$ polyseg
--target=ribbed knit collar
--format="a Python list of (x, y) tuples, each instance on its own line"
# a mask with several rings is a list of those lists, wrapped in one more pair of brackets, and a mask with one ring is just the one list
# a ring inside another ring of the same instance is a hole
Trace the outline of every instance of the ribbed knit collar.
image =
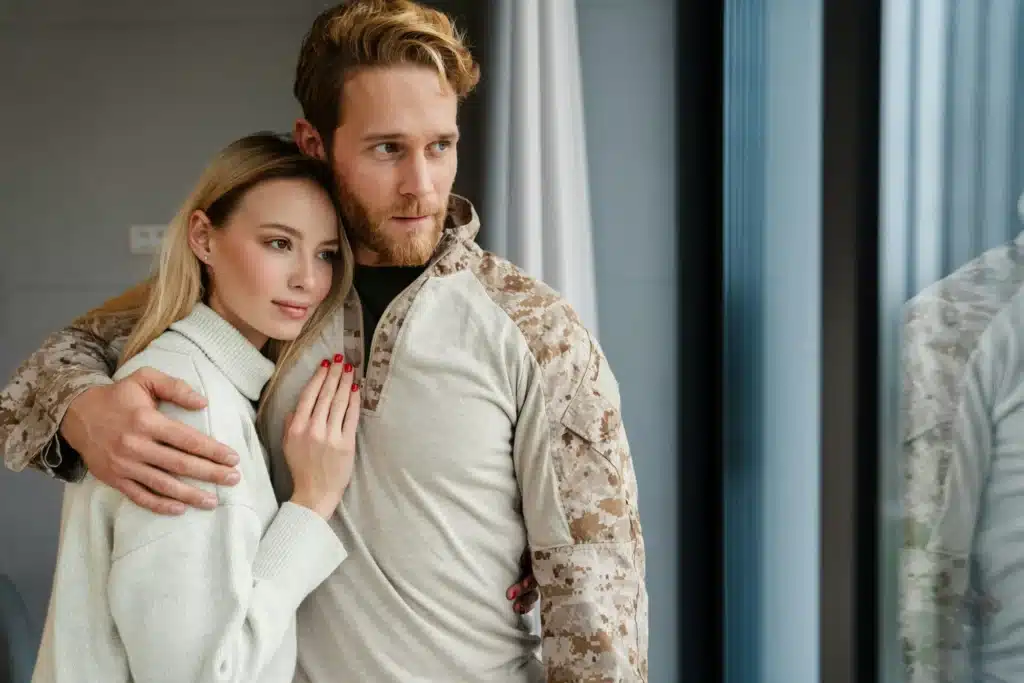
[(186, 337), (198, 346), (213, 363), (237, 388), (240, 392), (252, 401), (258, 400), (265, 385), (273, 373), (275, 365), (244, 337), (238, 330), (205, 304), (199, 302), (188, 316), (172, 324), (170, 328)]

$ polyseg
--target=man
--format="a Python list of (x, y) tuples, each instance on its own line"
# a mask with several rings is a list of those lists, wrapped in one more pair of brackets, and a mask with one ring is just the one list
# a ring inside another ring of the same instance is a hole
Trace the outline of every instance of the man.
[[(342, 352), (364, 387), (358, 463), (344, 501), (332, 522), (350, 555), (343, 565), (304, 605), (299, 614), (299, 667), (308, 680), (647, 681), (647, 596), (635, 474), (621, 418), (617, 385), (601, 350), (558, 294), (472, 242), (480, 224), (470, 202), (451, 194), (457, 163), (457, 107), (478, 81), (478, 68), (447, 16), (406, 0), (366, 0), (329, 9), (317, 18), (301, 49), (294, 90), (304, 115), (295, 125), (294, 137), (304, 152), (330, 161), (338, 181), (346, 228), (357, 262), (354, 291), (322, 337), (288, 370), (266, 407), (266, 439), (273, 463), (280, 463), (282, 426), (301, 386), (321, 359)], [(235, 482), (231, 454), (159, 416), (154, 407), (159, 399), (199, 408), (188, 389), (150, 371), (111, 384), (109, 370), (135, 317), (116, 300), (51, 337), (19, 370), (0, 398), (0, 436), (10, 468), (34, 466), (68, 480), (80, 477), (83, 466), (145, 507), (169, 513), (212, 504), (186, 482), (190, 478), (229, 484)], [(520, 554), (528, 547), (542, 598), (542, 664), (526, 624), (503, 610), (494, 593), (518, 577)], [(272, 466), (279, 497), (288, 495), (287, 467)]]
[(1024, 352), (1021, 333), (1024, 328), (1024, 235), (987, 252), (913, 298), (907, 306), (904, 336), (904, 402), (905, 530), (900, 593), (901, 634), (908, 682), (1024, 681), (1024, 538), (1021, 534), (1024, 506)]

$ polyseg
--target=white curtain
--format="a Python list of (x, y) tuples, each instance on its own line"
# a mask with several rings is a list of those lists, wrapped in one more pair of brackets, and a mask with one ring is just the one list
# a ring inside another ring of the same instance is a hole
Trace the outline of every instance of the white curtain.
[(483, 247), (507, 258), (563, 294), (592, 333), (597, 336), (597, 307), (582, 98), (575, 0), (492, 0), (491, 58), (486, 76), (489, 84), (488, 173), (483, 219), (484, 223)]

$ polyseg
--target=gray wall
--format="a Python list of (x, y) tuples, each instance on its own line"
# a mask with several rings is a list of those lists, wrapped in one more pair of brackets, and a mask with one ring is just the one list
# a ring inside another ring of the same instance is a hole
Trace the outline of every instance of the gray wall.
[(677, 223), (675, 8), (673, 0), (577, 0), (582, 62), (583, 89), (598, 290), (600, 341), (619, 380), (624, 415), (638, 478), (641, 517), (647, 549), (647, 576), (650, 599), (650, 681), (681, 680), (678, 658), (680, 594), (677, 579), (680, 563), (678, 508), (679, 478), (677, 336)]

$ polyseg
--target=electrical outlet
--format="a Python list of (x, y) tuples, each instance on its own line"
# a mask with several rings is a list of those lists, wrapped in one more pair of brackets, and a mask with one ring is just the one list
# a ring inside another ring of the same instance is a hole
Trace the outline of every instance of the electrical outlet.
[(151, 255), (159, 253), (164, 237), (166, 230), (166, 225), (134, 225), (130, 227), (130, 250), (132, 254), (141, 255)]

